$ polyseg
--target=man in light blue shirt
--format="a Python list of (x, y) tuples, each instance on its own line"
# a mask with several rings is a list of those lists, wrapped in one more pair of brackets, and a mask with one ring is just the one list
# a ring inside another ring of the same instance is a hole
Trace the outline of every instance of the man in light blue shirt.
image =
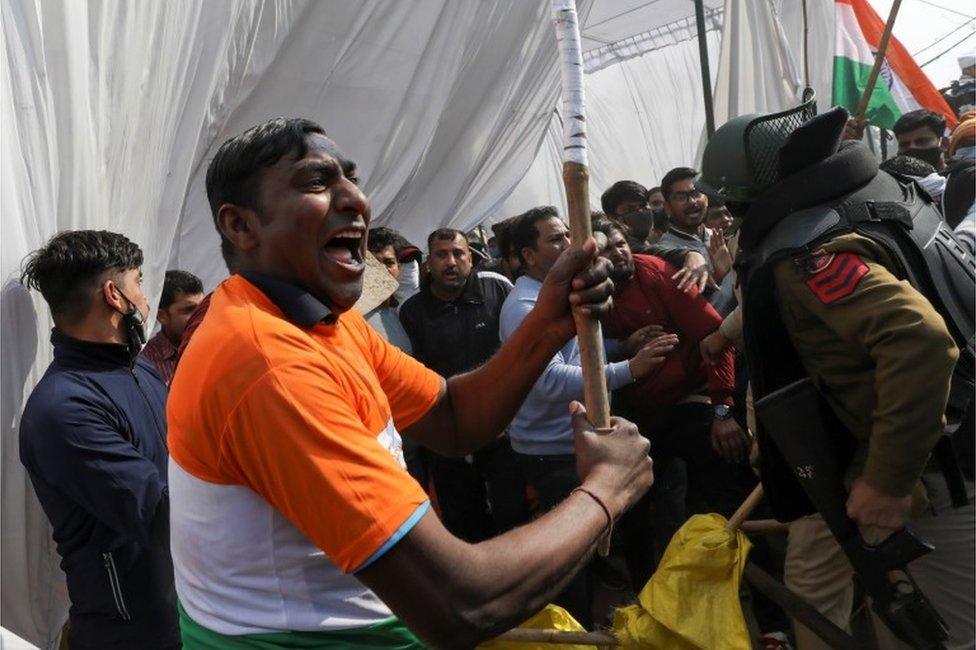
[[(512, 421), (509, 430), (510, 440), (528, 482), (533, 488), (543, 509), (550, 509), (566, 498), (579, 483), (574, 455), (573, 434), (568, 406), (571, 400), (583, 400), (583, 379), (578, 345), (575, 336), (551, 360)], [(534, 305), (545, 277), (560, 254), (570, 243), (568, 230), (553, 206), (532, 209), (517, 217), (509, 228), (512, 247), (519, 255), (523, 273), (504, 302), (500, 316), (499, 335), (503, 342), (511, 336)], [(610, 391), (622, 387), (648, 374), (675, 345), (677, 338), (673, 335), (657, 336), (649, 330), (642, 330), (620, 347), (624, 352), (640, 347), (632, 359), (608, 363), (606, 367), (607, 384)], [(566, 608), (584, 627), (591, 628), (590, 600), (586, 572), (582, 571), (555, 601)]]

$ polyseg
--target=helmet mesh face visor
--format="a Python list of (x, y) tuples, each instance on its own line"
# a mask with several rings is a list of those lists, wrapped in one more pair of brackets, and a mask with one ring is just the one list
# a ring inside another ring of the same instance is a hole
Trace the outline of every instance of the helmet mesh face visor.
[(771, 186), (777, 179), (778, 157), (780, 149), (793, 131), (802, 124), (816, 115), (816, 102), (809, 101), (794, 109), (758, 118), (749, 124), (744, 135), (746, 152), (751, 174), (752, 185), (756, 188), (765, 188)]

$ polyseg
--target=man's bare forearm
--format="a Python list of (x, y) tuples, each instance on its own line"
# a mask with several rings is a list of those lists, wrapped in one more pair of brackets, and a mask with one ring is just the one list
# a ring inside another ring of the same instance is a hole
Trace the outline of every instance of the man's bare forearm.
[(403, 433), (440, 454), (450, 456), (463, 456), (489, 443), (505, 429), (550, 360), (565, 343), (572, 334), (559, 327), (550, 327), (531, 311), (513, 334), (490, 360), (475, 370), (450, 378), (447, 382), (446, 393), (423, 418)]
[(603, 509), (588, 494), (576, 493), (538, 520), (488, 541), (473, 546), (449, 536), (433, 514), (428, 514), (409, 535), (373, 566), (358, 574), (416, 634), (435, 647), (470, 647), (517, 625), (552, 601), (590, 557), (607, 522)]

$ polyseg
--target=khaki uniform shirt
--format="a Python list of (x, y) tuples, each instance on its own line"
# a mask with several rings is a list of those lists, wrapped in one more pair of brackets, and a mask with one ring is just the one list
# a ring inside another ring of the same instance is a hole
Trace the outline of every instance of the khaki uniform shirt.
[(845, 234), (827, 242), (816, 252), (777, 263), (774, 273), (782, 319), (806, 370), (843, 424), (860, 442), (851, 468), (875, 488), (898, 497), (912, 493), (934, 447), (944, 430), (944, 411), (948, 398), (950, 377), (959, 353), (944, 321), (927, 299), (904, 280), (888, 270), (898, 268), (880, 246), (861, 235)]

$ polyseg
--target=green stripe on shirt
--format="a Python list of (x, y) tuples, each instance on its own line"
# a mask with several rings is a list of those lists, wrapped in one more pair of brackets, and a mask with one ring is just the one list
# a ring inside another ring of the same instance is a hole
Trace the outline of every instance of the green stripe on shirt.
[(215, 632), (195, 622), (180, 604), (178, 608), (182, 640), (184, 650), (275, 650), (283, 648), (302, 650), (344, 648), (415, 650), (428, 648), (395, 616), (361, 628), (324, 631), (289, 631), (242, 635), (226, 635)]

